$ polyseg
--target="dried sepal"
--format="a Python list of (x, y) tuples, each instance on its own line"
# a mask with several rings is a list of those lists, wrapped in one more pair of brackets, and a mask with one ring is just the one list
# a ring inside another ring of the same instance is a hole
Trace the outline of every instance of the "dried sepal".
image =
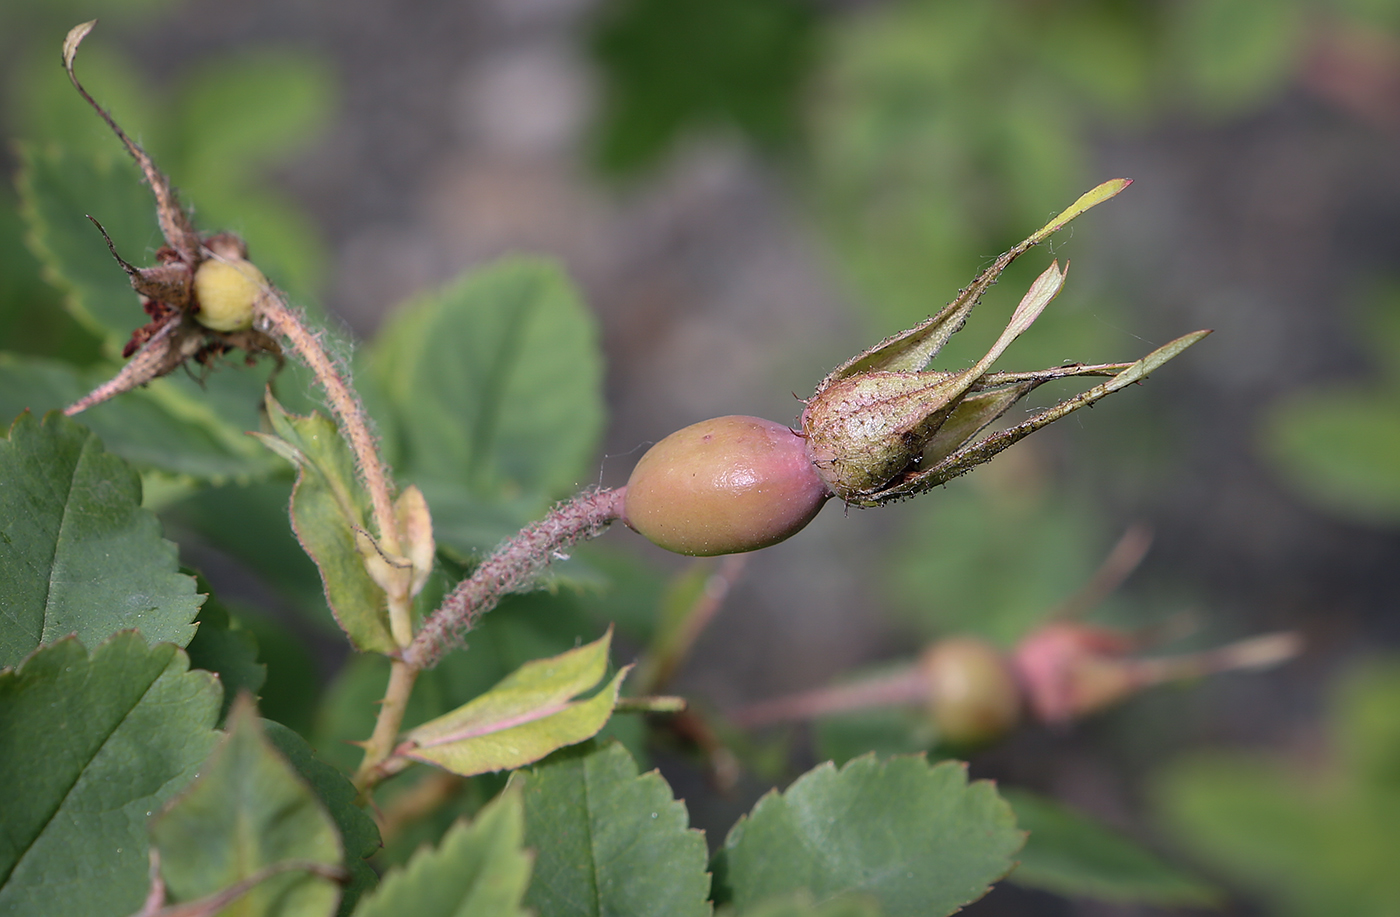
[[(246, 261), (246, 246), (235, 235), (223, 233), (201, 239), (168, 179), (157, 169), (148, 154), (126, 134), (114, 118), (95, 101), (75, 75), (74, 62), (80, 44), (95, 25), (96, 19), (72, 28), (63, 42), (62, 63), (73, 86), (112, 130), (136, 162), (155, 197), (158, 221), (167, 244), (156, 252), (157, 265), (139, 269), (122, 258), (100, 223), (91, 216), (114, 258), (128, 276), (150, 321), (134, 331), (121, 356), (132, 358), (117, 375), (65, 409), (71, 415), (168, 374), (192, 359), (205, 366), (232, 349), (244, 349), (250, 362), (259, 353), (272, 353), (281, 364), (281, 351), (275, 340), (254, 325), (255, 302), (273, 291), (257, 268)], [(203, 286), (209, 303), (202, 303), (199, 287)]]
[(914, 470), (894, 480), (885, 488), (862, 499), (850, 501), (865, 506), (876, 506), (927, 491), (967, 472), (1034, 432), (1129, 385), (1144, 380), (1147, 375), (1211, 333), (1208, 329), (1183, 336), (1160, 348), (1113, 376), (1110, 380), (1067, 400), (1016, 425), (988, 436), (973, 444), (959, 449), (932, 466)]
[(1031, 286), (998, 339), (975, 365), (959, 373), (867, 371), (841, 378), (818, 390), (803, 411), (802, 423), (810, 457), (833, 492), (849, 502), (861, 504), (918, 461), (927, 446), (970, 391), (1016, 338), (1027, 330), (1062, 289), (1066, 274), (1054, 261)]
[(92, 20), (71, 28), (63, 43), (62, 58), (64, 68), (73, 86), (103, 119), (121, 141), (138, 165), (156, 197), (158, 219), (167, 243), (178, 252), (184, 261), (193, 262), (197, 260), (200, 246), (200, 238), (167, 178), (157, 169), (147, 153), (127, 136), (111, 115), (97, 103), (81, 84), (74, 71), (74, 61), (80, 44), (96, 24), (97, 20)]
[(879, 371), (921, 371), (962, 325), (983, 294), (1012, 262), (1086, 211), (1115, 196), (1131, 184), (1131, 179), (1114, 179), (1100, 185), (1081, 196), (1077, 201), (1039, 230), (999, 257), (951, 302), (938, 313), (916, 326), (886, 339), (857, 355), (831, 372), (817, 388), (818, 393), (837, 380), (862, 372)]

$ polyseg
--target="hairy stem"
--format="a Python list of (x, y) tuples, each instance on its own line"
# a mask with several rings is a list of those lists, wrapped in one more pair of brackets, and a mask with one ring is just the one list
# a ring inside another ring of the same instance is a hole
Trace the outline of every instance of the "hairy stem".
[(363, 482), (370, 496), (373, 516), (381, 548), (388, 554), (397, 555), (401, 552), (397, 522), (392, 503), (392, 490), (365, 413), (357, 395), (323, 347), (315, 334), (309, 330), (278, 295), (268, 290), (259, 301), (255, 309), (267, 328), (283, 337), (312, 371), (326, 392), (328, 404), (354, 453)]
[(595, 537), (621, 516), (625, 488), (614, 490), (606, 489), (586, 492), (555, 506), (543, 519), (524, 528), (479, 565), (470, 577), (462, 581), (427, 620), (403, 655), (404, 662), (419, 668), (431, 668), (451, 646), (475, 625), (480, 616), (495, 606), (503, 595), (523, 589), (547, 566), (557, 553), (580, 541)]
[(353, 781), (362, 794), (366, 795), (385, 775), (380, 766), (389, 756), (395, 747), (411, 692), (420, 669), (399, 659), (393, 659), (391, 666), (390, 677), (373, 732), (364, 745), (364, 757)]

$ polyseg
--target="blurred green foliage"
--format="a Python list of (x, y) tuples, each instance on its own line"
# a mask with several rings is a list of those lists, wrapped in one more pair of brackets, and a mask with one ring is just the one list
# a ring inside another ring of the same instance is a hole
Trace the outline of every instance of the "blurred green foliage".
[(788, 149), (799, 134), (798, 98), (804, 79), (815, 61), (816, 6), (803, 0), (621, 0), (603, 8), (593, 40), (593, 51), (610, 78), (610, 91), (604, 98), (596, 157), (607, 171), (624, 172), (653, 164), (697, 125), (736, 131), (765, 149)]
[(1278, 401), (1262, 419), (1262, 449), (1288, 484), (1316, 506), (1350, 519), (1380, 525), (1400, 525), (1400, 283), (1393, 281), (1371, 291), (1362, 301), (1358, 336), (1378, 372), (1378, 378), (1328, 384), (1296, 391)]
[(1157, 808), (1164, 823), (1173, 829), (1182, 847), (1223, 879), (1269, 903), (1272, 912), (1300, 917), (1384, 915), (1400, 909), (1400, 878), (1394, 868), (1394, 852), (1400, 848), (1400, 664), (1392, 659), (1362, 664), (1346, 675), (1338, 691), (1330, 722), (1331, 746), (1326, 762), (1289, 763), (1262, 754), (1212, 753), (1176, 762), (1157, 775)]

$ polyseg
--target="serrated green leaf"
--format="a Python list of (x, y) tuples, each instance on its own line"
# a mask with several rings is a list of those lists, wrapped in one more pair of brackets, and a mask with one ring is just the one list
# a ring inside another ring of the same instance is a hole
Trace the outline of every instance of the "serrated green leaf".
[(265, 682), (268, 667), (258, 662), (258, 644), (252, 632), (234, 625), (225, 607), (212, 593), (212, 586), (197, 576), (197, 589), (207, 596), (196, 621), (198, 630), (186, 649), (192, 667), (212, 672), (218, 676), (224, 694), (220, 712), (220, 722), (226, 716), (238, 692), (245, 691), (255, 695)]
[(136, 473), (120, 459), (106, 452), (98, 438), (76, 423), (54, 412), (41, 423), (26, 412), (15, 421), (0, 449), (0, 570), (0, 665), (14, 665), (40, 645), (73, 633), (95, 645), (121, 629), (138, 628), (151, 642), (170, 641), (184, 646), (194, 635), (192, 623), (202, 601), (192, 578), (178, 573), (175, 546), (161, 537), (159, 522), (141, 506), (141, 487)]
[(369, 499), (360, 482), (352, 453), (333, 422), (318, 413), (302, 417), (287, 414), (269, 392), (267, 399), (268, 414), (276, 435), (260, 436), (264, 443), (296, 466), (298, 474), (291, 501), (291, 520), (299, 542), (318, 567), (329, 605), (338, 623), (358, 650), (388, 653), (398, 649), (389, 631), (386, 594), (369, 575), (356, 541), (356, 533), (371, 531), (366, 520)]
[(341, 771), (317, 758), (312, 748), (300, 735), (280, 723), (264, 719), (261, 724), (268, 741), (281, 753), (316, 795), (335, 823), (346, 853), (346, 865), (350, 873), (350, 881), (342, 889), (339, 914), (348, 914), (354, 909), (356, 902), (378, 885), (378, 877), (364, 860), (379, 852), (381, 845), (380, 833), (373, 819), (356, 803), (359, 793), (350, 781)]
[(410, 731), (402, 755), (435, 764), (463, 776), (517, 768), (538, 760), (563, 747), (581, 742), (596, 735), (610, 717), (622, 682), (631, 667), (624, 667), (594, 698), (570, 703), (573, 697), (596, 686), (606, 671), (612, 630), (596, 641), (554, 657), (528, 662), (484, 694), (461, 707)]
[(354, 917), (397, 917), (411, 913), (415, 917), (525, 917), (520, 905), (530, 878), (532, 856), (524, 848), (524, 811), (519, 790), (507, 790), (480, 811), (471, 823), (461, 822), (448, 831), (435, 850), (421, 849), (405, 866), (389, 872), (376, 892), (361, 902)]
[(563, 751), (531, 769), (514, 774), (510, 785), (523, 787), (527, 844), (539, 852), (525, 904), (539, 913), (557, 917), (598, 917), (625, 914), (631, 917), (706, 917), (710, 912), (704, 834), (688, 827), (688, 813), (657, 771), (641, 775), (626, 750), (616, 743), (598, 747), (590, 743)]
[(140, 908), (147, 889), (147, 822), (150, 815), (192, 778), (218, 737), (213, 728), (219, 705), (219, 688), (209, 673), (189, 671), (185, 654), (167, 643), (149, 649), (137, 633), (126, 631), (88, 654), (75, 638), (36, 651), (16, 669), (0, 672), (0, 785), (5, 786), (4, 831), (0, 833), (0, 912), (16, 917), (52, 915), (60, 903), (63, 913), (124, 917)]
[(1086, 897), (1117, 903), (1136, 903), (1163, 906), (1208, 906), (1219, 902), (1219, 892), (1183, 870), (1173, 866), (1122, 835), (1046, 797), (1019, 789), (1002, 789), (1001, 794), (1014, 808), (1019, 827), (1030, 832), (1019, 863), (1007, 881), (1071, 897)]
[[(78, 420), (97, 434), (110, 451), (144, 470), (151, 469), (218, 483), (229, 480), (262, 477), (279, 468), (279, 463), (253, 440), (206, 408), (203, 416), (194, 415), (161, 393), (170, 387), (157, 384), (151, 389), (138, 389), (84, 411)], [(0, 352), (0, 417), (14, 417), (27, 408), (37, 415), (68, 406), (116, 373), (116, 368), (79, 369), (61, 361)]]
[(113, 260), (96, 228), (86, 219), (89, 214), (101, 222), (119, 251), (129, 262), (139, 263), (163, 244), (150, 191), (143, 186), (135, 166), (123, 155), (85, 155), (70, 153), (57, 146), (44, 147), (22, 146), (19, 186), (29, 232), (28, 243), (44, 265), (47, 278), (65, 291), (68, 310), (91, 330), (104, 338), (106, 352), (116, 357), (133, 330), (147, 320), (124, 272)]
[(1400, 396), (1378, 388), (1334, 387), (1301, 392), (1284, 399), (1267, 413), (1262, 433), (1264, 451), (1292, 488), (1312, 503), (1344, 517), (1374, 524), (1392, 525), (1400, 520), (1400, 449)]
[(1012, 858), (1025, 838), (1015, 827), (1012, 811), (987, 781), (968, 784), (964, 765), (950, 761), (932, 767), (922, 756), (896, 757), (883, 762), (872, 754), (852, 761), (838, 771), (831, 763), (820, 765), (794, 782), (783, 794), (769, 793), (733, 828), (715, 857), (715, 900), (733, 903), (740, 911), (766, 898), (805, 889), (820, 903), (841, 894), (858, 893), (873, 897), (889, 917), (949, 914), (983, 895), (1014, 866)]
[[(192, 901), (219, 892), (269, 867), (288, 861), (310, 862), (333, 868), (341, 866), (342, 846), (334, 824), (311, 790), (264, 736), (251, 701), (245, 697), (230, 714), (227, 734), (200, 769), (200, 776), (150, 823), (151, 841), (160, 852), (162, 876), (171, 902)], [(309, 917), (334, 914), (340, 891), (336, 882), (297, 868), (266, 878), (238, 900), (235, 912), (250, 917)]]
[(595, 323), (562, 271), (549, 262), (515, 257), (470, 272), (443, 289), (414, 300), (393, 315), (371, 347), (369, 364), (393, 412), (394, 465), (428, 493), (428, 481), (451, 482), (475, 495), (493, 498), (521, 495), (546, 503), (593, 478), (590, 468), (604, 416), (600, 390), (602, 373)]

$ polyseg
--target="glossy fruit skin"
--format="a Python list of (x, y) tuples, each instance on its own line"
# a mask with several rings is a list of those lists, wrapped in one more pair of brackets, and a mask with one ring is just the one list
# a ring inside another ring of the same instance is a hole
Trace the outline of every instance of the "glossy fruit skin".
[(242, 258), (206, 259), (197, 268), (194, 277), (195, 298), (199, 308), (194, 316), (201, 324), (216, 331), (229, 332), (246, 330), (252, 326), (255, 302), (267, 285), (266, 279), (256, 266)]
[(623, 522), (659, 546), (678, 553), (701, 556), (746, 552), (778, 543), (800, 530), (816, 515), (831, 494), (807, 456), (805, 440), (784, 425), (753, 417), (731, 415), (701, 422), (675, 432), (652, 447), (636, 465), (626, 487)]
[(1022, 702), (1020, 690), (1010, 664), (997, 649), (981, 640), (970, 637), (953, 637), (935, 643), (924, 652), (920, 660), (920, 668), (927, 686), (928, 708), (943, 741), (955, 746), (977, 746), (1001, 737), (1012, 730), (1020, 720)]

